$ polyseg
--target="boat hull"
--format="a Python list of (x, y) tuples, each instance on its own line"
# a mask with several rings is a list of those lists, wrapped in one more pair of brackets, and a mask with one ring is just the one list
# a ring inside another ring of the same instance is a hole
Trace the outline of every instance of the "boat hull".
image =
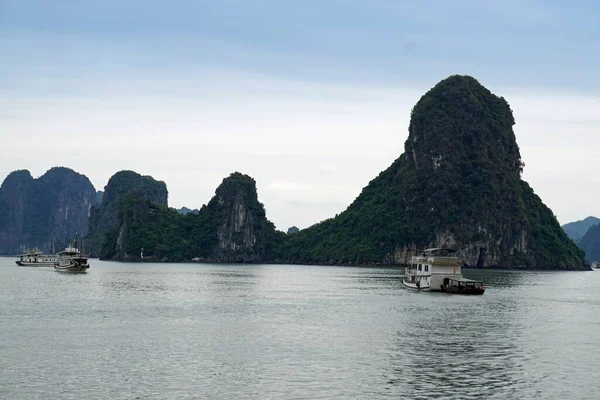
[(72, 273), (86, 273), (89, 268), (89, 264), (87, 263), (87, 259), (80, 260), (71, 260), (68, 262), (62, 262), (54, 266), (54, 269), (59, 272)]
[(35, 267), (51, 267), (56, 265), (58, 263), (54, 262), (29, 262), (19, 261), (15, 261), (15, 262), (18, 266)]
[(402, 281), (404, 285), (404, 286), (408, 288), (409, 289), (419, 291), (430, 291), (430, 287), (429, 285), (425, 286), (418, 285), (415, 283), (404, 280)]
[(59, 272), (70, 273), (86, 273), (89, 268), (89, 265), (82, 265), (84, 266), (79, 265), (57, 266), (59, 265), (55, 266), (54, 265), (55, 270)]
[(453, 294), (470, 295), (480, 295), (484, 294), (485, 290), (486, 289), (476, 287), (470, 288), (457, 288), (453, 286), (442, 286), (442, 292), (447, 293)]

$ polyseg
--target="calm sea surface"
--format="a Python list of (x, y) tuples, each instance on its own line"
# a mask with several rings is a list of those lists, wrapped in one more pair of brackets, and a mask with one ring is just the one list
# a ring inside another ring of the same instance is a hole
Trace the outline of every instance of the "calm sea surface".
[(489, 271), (466, 271), (465, 276), (486, 280), (486, 294), (477, 297), (411, 292), (402, 288), (400, 269), (267, 265), (125, 264), (91, 260), (91, 268), (86, 275), (66, 275), (44, 267), (16, 267), (13, 258), (0, 258), (0, 399), (374, 399), (395, 398), (600, 399), (600, 271), (560, 273)]

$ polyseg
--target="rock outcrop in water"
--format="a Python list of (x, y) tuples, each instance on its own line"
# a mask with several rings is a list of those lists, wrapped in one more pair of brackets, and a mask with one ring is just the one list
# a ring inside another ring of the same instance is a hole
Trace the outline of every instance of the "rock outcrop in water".
[(481, 267), (495, 266), (561, 269), (587, 269), (583, 254), (565, 234), (553, 214), (520, 176), (524, 166), (512, 127), (515, 123), (510, 107), (504, 98), (495, 96), (471, 76), (452, 76), (439, 83), (422, 97), (413, 108), (404, 152), (390, 167), (369, 183), (353, 203), (340, 215), (289, 236), (283, 251), (289, 261), (325, 263), (405, 263), (410, 255), (427, 247), (454, 247), (467, 265)]
[(269, 260), (283, 234), (276, 232), (273, 224), (266, 219), (264, 207), (258, 200), (255, 181), (251, 177), (236, 172), (225, 178), (208, 204), (202, 207), (197, 214), (189, 213), (183, 215), (175, 210), (150, 202), (145, 194), (138, 192), (130, 193), (126, 198), (119, 213), (119, 226), (108, 233), (101, 254), (104, 259), (140, 260), (142, 248), (145, 260), (179, 261), (188, 260), (219, 262), (257, 262)]
[(90, 209), (97, 193), (87, 177), (67, 168), (54, 167), (35, 180), (27, 170), (15, 171), (8, 175), (0, 188), (0, 254), (16, 254), (34, 247), (48, 252), (65, 246), (79, 235), (85, 235), (88, 230), (88, 220)]
[(113, 175), (108, 182), (101, 197), (101, 202), (99, 205), (95, 204), (91, 209), (89, 224), (89, 233), (86, 243), (86, 247), (90, 254), (95, 256), (99, 255), (106, 234), (113, 228), (117, 227), (119, 222), (119, 212), (122, 203), (127, 195), (131, 193), (141, 193), (150, 203), (167, 208), (168, 198), (168, 191), (165, 183), (161, 181), (157, 181), (150, 176), (143, 176), (133, 171), (120, 171)]

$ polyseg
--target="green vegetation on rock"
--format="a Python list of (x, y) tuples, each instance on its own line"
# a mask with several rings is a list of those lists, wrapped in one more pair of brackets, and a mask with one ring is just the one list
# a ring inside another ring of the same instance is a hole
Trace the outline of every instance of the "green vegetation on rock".
[(169, 261), (192, 260), (227, 262), (255, 262), (268, 260), (268, 256), (274, 254), (284, 234), (275, 231), (273, 224), (266, 219), (264, 207), (258, 200), (255, 181), (251, 177), (236, 172), (225, 178), (208, 204), (202, 207), (197, 214), (190, 213), (183, 215), (172, 209), (152, 203), (139, 191), (128, 194), (122, 204), (118, 226), (108, 232), (101, 254), (101, 258), (131, 260), (139, 260), (142, 247), (144, 259)]
[(89, 223), (89, 234), (86, 240), (86, 249), (93, 255), (98, 255), (102, 247), (105, 236), (110, 230), (117, 227), (119, 221), (118, 216), (122, 203), (127, 195), (131, 193), (142, 193), (150, 203), (166, 207), (168, 195), (166, 184), (161, 181), (157, 181), (149, 176), (143, 176), (133, 171), (120, 171), (113, 175), (109, 180), (105, 188), (100, 205), (95, 204), (91, 207)]

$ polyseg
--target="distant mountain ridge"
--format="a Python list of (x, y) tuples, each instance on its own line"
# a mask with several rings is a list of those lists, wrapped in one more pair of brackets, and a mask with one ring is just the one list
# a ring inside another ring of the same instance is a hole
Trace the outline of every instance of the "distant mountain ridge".
[(86, 176), (64, 167), (54, 167), (35, 180), (27, 170), (14, 171), (6, 177), (0, 188), (0, 254), (16, 254), (35, 247), (48, 252), (55, 248), (64, 247), (78, 235), (85, 235), (88, 230), (88, 220), (90, 209), (95, 200), (96, 192), (91, 182)]
[(572, 222), (562, 225), (563, 229), (568, 236), (577, 243), (586, 233), (593, 225), (600, 223), (600, 218), (590, 216), (584, 219)]

